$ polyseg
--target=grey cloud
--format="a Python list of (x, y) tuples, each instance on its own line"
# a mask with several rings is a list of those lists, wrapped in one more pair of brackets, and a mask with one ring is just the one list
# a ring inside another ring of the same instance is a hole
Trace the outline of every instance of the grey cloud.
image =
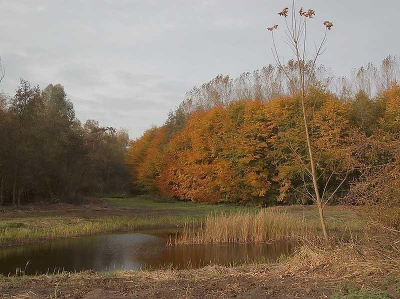
[(108, 111), (120, 111), (125, 113), (129, 113), (135, 111), (148, 111), (152, 110), (156, 111), (159, 110), (164, 111), (168, 106), (167, 104), (161, 101), (157, 101), (150, 98), (143, 99), (131, 97), (115, 97), (101, 96), (99, 95), (96, 99), (95, 106), (96, 104), (96, 109)]
[[(235, 76), (245, 71), (251, 71), (273, 62), (270, 38), (265, 28), (280, 21), (276, 12), (292, 1), (270, 0), (201, 0), (197, 1), (179, 0), (85, 0), (3, 0), (1, 7), (0, 53), (7, 70), (6, 77), (0, 88), (12, 95), (21, 77), (44, 87), (49, 83), (61, 83), (74, 103), (79, 117), (83, 119), (97, 119), (107, 125), (127, 128), (133, 137), (141, 135), (144, 129), (154, 124), (161, 124), (166, 119), (168, 111), (175, 108), (183, 98), (186, 91), (195, 85), (200, 85), (221, 73)], [(335, 22), (334, 30), (330, 32), (327, 51), (320, 62), (331, 67), (336, 74), (347, 75), (351, 69), (371, 61), (377, 63), (388, 54), (399, 55), (400, 41), (394, 37), (397, 33), (397, 15), (400, 10), (400, 2), (396, 0), (384, 0), (377, 4), (374, 0), (329, 1), (301, 0), (300, 6), (313, 7), (317, 12), (316, 18), (312, 21), (317, 29), (326, 18)], [(322, 33), (318, 30), (312, 30), (311, 38), (319, 38)], [(383, 17), (377, 10), (377, 6), (388, 7)], [(286, 59), (290, 53), (284, 49), (282, 54)]]
[(136, 73), (128, 71), (115, 71), (114, 74), (119, 83), (127, 86), (138, 85), (139, 85), (143, 87), (152, 85), (157, 81), (162, 79), (162, 77), (158, 75), (143, 73)]
[(103, 86), (107, 83), (105, 79), (103, 79), (101, 70), (95, 68), (82, 65), (77, 63), (75, 64), (71, 64), (60, 67), (60, 69), (55, 75), (63, 82), (67, 82), (76, 85), (84, 87), (85, 86), (93, 86), (91, 87)]

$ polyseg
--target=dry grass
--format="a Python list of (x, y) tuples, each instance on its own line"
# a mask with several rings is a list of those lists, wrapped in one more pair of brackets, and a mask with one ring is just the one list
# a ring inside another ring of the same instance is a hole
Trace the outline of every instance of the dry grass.
[(367, 206), (365, 209), (371, 220), (381, 225), (392, 229), (396, 231), (400, 231), (400, 207), (394, 207), (372, 206)]
[(310, 242), (306, 242), (301, 246), (299, 246), (292, 258), (282, 266), (286, 272), (302, 276), (312, 277), (314, 279), (328, 279), (332, 281), (340, 281), (347, 280), (356, 283), (365, 281), (365, 277), (370, 277), (372, 282), (379, 283), (382, 278), (391, 275), (400, 275), (400, 233), (396, 232), (383, 231), (373, 236), (365, 235), (362, 239), (336, 243), (327, 248), (321, 244)]
[(171, 240), (171, 243), (182, 244), (228, 243), (260, 243), (288, 239), (312, 237), (318, 233), (314, 226), (309, 225), (304, 218), (295, 217), (283, 211), (271, 208), (262, 210), (257, 213), (240, 213), (216, 215), (209, 215), (199, 227), (193, 224), (186, 224), (184, 228), (183, 233), (176, 236), (175, 240)]

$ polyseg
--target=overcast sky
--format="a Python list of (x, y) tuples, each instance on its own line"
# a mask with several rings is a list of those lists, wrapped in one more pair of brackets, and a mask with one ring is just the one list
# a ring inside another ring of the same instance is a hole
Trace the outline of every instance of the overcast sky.
[[(173, 110), (183, 98), (186, 91), (211, 79), (218, 74), (228, 74), (234, 76), (246, 71), (251, 71), (273, 62), (270, 37), (266, 30), (268, 26), (283, 21), (275, 14), (292, 1), (284, 0), (78, 0), (0, 0), (0, 55), (6, 68), (6, 76), (0, 87), (7, 94), (13, 94), (21, 77), (44, 88), (49, 84), (61, 83), (74, 104), (77, 115), (81, 120), (92, 119), (99, 120), (101, 125), (128, 129), (132, 138), (138, 137), (152, 125), (160, 125), (165, 121), (168, 111)], [(321, 30), (323, 20), (332, 20), (336, 26), (329, 35), (328, 48), (320, 62), (328, 66), (338, 75), (347, 75), (352, 68), (371, 62), (378, 63), (389, 54), (400, 55), (400, 41), (398, 37), (400, 0), (298, 0), (299, 6), (315, 8), (317, 14), (314, 22)], [(313, 37), (320, 35), (321, 31), (317, 29)]]

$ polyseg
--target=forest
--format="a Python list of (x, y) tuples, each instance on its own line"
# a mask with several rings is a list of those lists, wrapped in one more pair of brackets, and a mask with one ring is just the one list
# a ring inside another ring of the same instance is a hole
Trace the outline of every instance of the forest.
[[(304, 158), (307, 154), (302, 117), (300, 98), (295, 92), (299, 86), (293, 86), (294, 80), (288, 81), (278, 66), (270, 65), (252, 73), (244, 73), (237, 78), (222, 75), (188, 92), (186, 98), (176, 110), (170, 113), (164, 125), (147, 130), (141, 137), (131, 142), (129, 152), (134, 188), (137, 192), (148, 192), (198, 202), (228, 202), (261, 204), (265, 206), (285, 204), (308, 204), (313, 202), (312, 185)], [(395, 56), (387, 56), (379, 67), (369, 64), (353, 71), (351, 78), (335, 77), (323, 66), (307, 69), (314, 81), (306, 99), (311, 135), (315, 148), (318, 176), (318, 185), (323, 198), (330, 204), (375, 205), (390, 207), (399, 207), (400, 189), (400, 108), (399, 63)], [(292, 60), (285, 65), (286, 72), (297, 78), (297, 64)]]
[(43, 91), (37, 86), (31, 86), (29, 82), (22, 79), (14, 96), (10, 97), (3, 95), (0, 99), (0, 205), (10, 205), (19, 206), (23, 204), (35, 202), (54, 203), (61, 201), (75, 203), (79, 203), (85, 195), (126, 193), (130, 188), (130, 182), (129, 169), (125, 158), (129, 139), (127, 132), (109, 127), (101, 127), (97, 121), (89, 120), (83, 124), (76, 118), (73, 104), (68, 99), (63, 86), (50, 84)]

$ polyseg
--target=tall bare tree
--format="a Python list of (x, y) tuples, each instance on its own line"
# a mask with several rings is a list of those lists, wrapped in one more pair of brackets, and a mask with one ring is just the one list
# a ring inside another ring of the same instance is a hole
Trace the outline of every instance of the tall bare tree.
[(283, 72), (293, 89), (293, 93), (300, 95), (305, 132), (305, 139), (307, 146), (310, 169), (306, 165), (306, 171), (310, 174), (312, 181), (322, 229), (325, 241), (329, 240), (324, 213), (324, 206), (318, 184), (318, 177), (314, 155), (314, 150), (310, 130), (309, 121), (310, 123), (308, 109), (312, 108), (307, 105), (307, 94), (310, 88), (315, 82), (314, 77), (316, 70), (316, 64), (318, 59), (324, 52), (327, 39), (327, 33), (333, 28), (333, 23), (329, 21), (322, 22), (325, 27), (325, 33), (323, 38), (319, 45), (315, 47), (315, 53), (311, 54), (308, 48), (308, 22), (315, 17), (315, 11), (312, 9), (305, 10), (302, 8), (297, 11), (295, 0), (293, 0), (291, 10), (287, 7), (278, 13), (285, 21), (286, 44), (290, 47), (294, 57), (293, 61), (294, 65), (292, 66), (298, 73), (293, 77), (293, 72), (289, 72), (285, 66), (279, 53), (276, 45), (274, 33), (278, 28), (277, 24), (267, 28), (272, 34), (273, 50), (274, 57), (279, 67)]

